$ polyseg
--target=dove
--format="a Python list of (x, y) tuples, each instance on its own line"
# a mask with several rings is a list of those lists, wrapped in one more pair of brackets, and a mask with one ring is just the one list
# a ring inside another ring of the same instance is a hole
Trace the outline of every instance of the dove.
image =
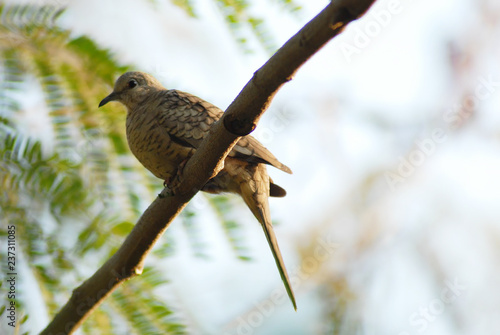
[[(222, 117), (223, 111), (212, 104), (194, 95), (174, 89), (167, 89), (151, 75), (141, 72), (126, 72), (118, 78), (112, 92), (100, 102), (99, 108), (112, 101), (120, 102), (127, 108), (126, 127), (126, 136), (131, 151), (141, 164), (154, 175), (169, 184), (175, 176), (182, 173), (183, 166), (198, 148), (212, 125)], [(286, 195), (286, 191), (272, 181), (267, 172), (266, 165), (271, 165), (291, 175), (291, 169), (283, 164), (254, 137), (247, 135), (239, 139), (224, 161), (224, 168), (203, 186), (202, 191), (216, 194), (226, 192), (239, 194), (261, 225), (271, 250), (286, 290), (295, 310), (297, 306), (292, 288), (271, 221), (268, 197), (282, 197)]]

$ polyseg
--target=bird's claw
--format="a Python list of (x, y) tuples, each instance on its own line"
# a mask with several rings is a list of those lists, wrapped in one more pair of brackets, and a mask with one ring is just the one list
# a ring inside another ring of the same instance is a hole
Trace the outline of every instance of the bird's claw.
[(171, 177), (164, 180), (163, 185), (165, 189), (169, 189), (168, 190), (166, 195), (163, 191), (158, 195), (161, 199), (167, 196), (173, 196), (174, 194), (173, 189), (176, 189), (180, 182), (182, 178), (184, 168), (188, 160), (188, 158), (186, 158), (179, 164), (177, 169), (176, 174)]
[(165, 188), (163, 189), (161, 193), (158, 194), (158, 198), (163, 199), (170, 196), (174, 196), (174, 193), (171, 188), (164, 184)]

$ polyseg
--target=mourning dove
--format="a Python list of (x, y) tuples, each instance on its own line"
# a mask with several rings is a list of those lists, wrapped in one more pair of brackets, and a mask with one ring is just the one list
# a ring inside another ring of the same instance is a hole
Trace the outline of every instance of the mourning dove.
[[(142, 164), (157, 177), (164, 180), (168, 184), (197, 149), (213, 124), (223, 116), (223, 110), (191, 94), (176, 90), (166, 90), (153, 76), (140, 72), (127, 72), (117, 79), (113, 92), (100, 102), (99, 107), (111, 101), (118, 101), (127, 107), (126, 129), (127, 139), (131, 151)], [(229, 192), (239, 194), (262, 226), (277, 265), (280, 275), (295, 310), (296, 304), (294, 295), (272, 225), (268, 201), (268, 196), (281, 197), (286, 195), (285, 190), (273, 183), (267, 173), (266, 164), (271, 165), (287, 173), (292, 173), (288, 167), (278, 161), (274, 155), (252, 136), (247, 135), (240, 138), (226, 158), (223, 169), (205, 184), (202, 190), (211, 193)]]

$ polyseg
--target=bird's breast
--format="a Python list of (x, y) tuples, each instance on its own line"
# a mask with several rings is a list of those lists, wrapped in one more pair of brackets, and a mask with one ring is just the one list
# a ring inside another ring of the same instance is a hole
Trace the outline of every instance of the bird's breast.
[(188, 158), (192, 155), (192, 151), (172, 141), (167, 131), (159, 126), (154, 118), (148, 118), (147, 113), (135, 114), (127, 114), (126, 130), (127, 138), (130, 149), (139, 162), (157, 177), (165, 180), (170, 178), (177, 172), (177, 168), (182, 161)]

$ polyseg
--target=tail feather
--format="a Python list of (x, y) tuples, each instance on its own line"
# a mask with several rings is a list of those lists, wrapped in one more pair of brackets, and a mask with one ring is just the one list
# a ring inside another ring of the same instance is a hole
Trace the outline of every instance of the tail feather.
[(292, 303), (295, 310), (297, 310), (297, 307), (294, 295), (284, 262), (278, 244), (272, 225), (270, 220), (265, 219), (266, 215), (259, 209), (261, 220), (266, 222), (261, 222), (262, 227), (267, 240), (277, 265), (281, 278), (283, 282), (288, 295)]
[(292, 303), (295, 310), (297, 310), (297, 307), (294, 295), (282, 256), (278, 244), (277, 239), (272, 226), (268, 201), (269, 191), (269, 178), (264, 165), (259, 164), (264, 171), (259, 171), (259, 168), (256, 169), (250, 181), (241, 182), (241, 196), (256, 218), (260, 222), (269, 245), (288, 295)]
[(281, 187), (278, 185), (273, 183), (273, 182), (270, 178), (270, 196), (273, 197), (283, 197), (287, 195), (286, 190)]

